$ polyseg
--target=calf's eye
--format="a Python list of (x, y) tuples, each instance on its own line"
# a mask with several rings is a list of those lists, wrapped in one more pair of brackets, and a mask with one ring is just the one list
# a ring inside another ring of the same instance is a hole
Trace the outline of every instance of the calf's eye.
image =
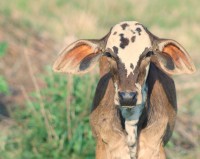
[(106, 52), (103, 54), (107, 57), (112, 58), (112, 56), (110, 52)]
[(155, 53), (153, 51), (149, 51), (146, 55), (146, 57), (149, 57)]

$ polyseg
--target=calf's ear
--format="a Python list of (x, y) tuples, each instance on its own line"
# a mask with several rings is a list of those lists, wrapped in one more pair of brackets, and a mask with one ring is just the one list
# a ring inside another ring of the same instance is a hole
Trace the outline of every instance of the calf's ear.
[(53, 70), (56, 72), (62, 72), (75, 74), (86, 73), (92, 69), (98, 61), (101, 55), (101, 51), (102, 52), (98, 44), (98, 42), (97, 40), (91, 41), (93, 40), (79, 40), (64, 48), (60, 53), (53, 65)]
[(159, 39), (156, 43), (156, 48), (154, 51), (155, 54), (153, 55), (151, 59), (153, 63), (155, 63), (157, 66), (158, 67), (166, 73), (171, 75), (178, 74), (188, 73), (189, 74), (194, 73), (196, 69), (189, 55), (185, 49), (177, 42), (173, 40), (163, 39)]

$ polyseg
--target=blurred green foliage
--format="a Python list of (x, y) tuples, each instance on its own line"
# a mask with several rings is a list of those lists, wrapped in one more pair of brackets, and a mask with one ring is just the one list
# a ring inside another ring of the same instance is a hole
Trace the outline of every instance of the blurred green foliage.
[(6, 42), (0, 42), (0, 57), (4, 56), (6, 53), (8, 45)]
[[(0, 77), (0, 93), (2, 93), (7, 94), (9, 91), (8, 83), (7, 82), (3, 76), (1, 74)], [(6, 53), (8, 45), (6, 42), (0, 42), (0, 58), (4, 56)]]
[(4, 77), (0, 75), (0, 93), (8, 94), (9, 90), (8, 84)]
[(0, 138), (0, 142), (2, 140), (6, 143), (0, 150), (1, 158), (6, 159), (47, 159), (45, 158), (54, 159), (62, 159), (66, 158), (75, 159), (93, 159), (95, 151), (95, 142), (94, 142), (89, 124), (89, 114), (93, 96), (97, 80), (88, 75), (80, 77), (76, 76), (67, 78), (71, 80), (66, 80), (66, 76), (54, 74), (49, 70), (48, 75), (44, 77), (47, 87), (39, 92), (31, 94), (32, 101), (28, 100), (26, 107), (22, 108), (18, 107), (12, 115), (16, 120), (17, 124), (11, 129), (12, 133), (6, 137)]

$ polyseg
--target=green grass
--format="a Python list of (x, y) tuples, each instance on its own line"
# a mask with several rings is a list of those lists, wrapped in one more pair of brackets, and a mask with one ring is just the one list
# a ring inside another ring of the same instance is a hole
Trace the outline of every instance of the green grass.
[(7, 82), (4, 77), (0, 75), (0, 93), (7, 94), (9, 93), (9, 87)]
[[(28, 100), (25, 108), (17, 107), (12, 115), (16, 122), (15, 126), (13, 126), (11, 130), (15, 133), (12, 133), (5, 138), (1, 136), (0, 140), (4, 140), (6, 143), (0, 150), (1, 158), (10, 159), (16, 158), (17, 159), (42, 159), (46, 158), (57, 159), (69, 158), (74, 159), (93, 159), (95, 150), (94, 149), (95, 145), (89, 124), (89, 116), (90, 108), (94, 92), (94, 88), (96, 84), (96, 78), (92, 77), (88, 75), (80, 77), (76, 76), (72, 77), (70, 81), (66, 80), (65, 76), (53, 74), (49, 70), (47, 74), (44, 78), (45, 79), (47, 87), (39, 93), (33, 93), (31, 96), (32, 101)], [(70, 103), (70, 105), (66, 105), (66, 103)]]
[(4, 56), (6, 53), (8, 46), (9, 45), (5, 42), (0, 42), (0, 58)]
[[(5, 78), (1, 75), (0, 76), (0, 93), (7, 94), (8, 94), (9, 90), (9, 87), (7, 82)], [(2, 41), (2, 43), (0, 40), (0, 58), (1, 58), (6, 55), (7, 50), (8, 46), (7, 42)]]

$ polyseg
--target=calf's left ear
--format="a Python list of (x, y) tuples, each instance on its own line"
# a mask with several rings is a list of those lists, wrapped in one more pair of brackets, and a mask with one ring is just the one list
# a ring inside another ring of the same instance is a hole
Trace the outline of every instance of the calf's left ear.
[(75, 42), (64, 48), (59, 55), (54, 63), (53, 68), (54, 71), (57, 72), (62, 72), (76, 74), (86, 73), (92, 69), (98, 61), (101, 55), (101, 50), (98, 43), (98, 40), (79, 40)]
[(166, 73), (171, 75), (178, 74), (188, 73), (189, 74), (194, 73), (196, 69), (189, 55), (185, 49), (177, 42), (173, 40), (161, 39), (160, 39), (156, 42), (156, 46), (157, 46), (155, 50), (153, 50), (155, 54), (153, 55), (151, 59), (153, 63), (155, 63), (157, 66), (158, 67)]

